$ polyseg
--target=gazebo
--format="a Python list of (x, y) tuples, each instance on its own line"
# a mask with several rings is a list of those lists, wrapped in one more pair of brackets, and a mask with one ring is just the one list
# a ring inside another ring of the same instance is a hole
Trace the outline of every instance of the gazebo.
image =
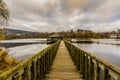
[(49, 44), (50, 43), (53, 43), (57, 41), (58, 40), (62, 40), (63, 38), (63, 36), (59, 34), (54, 34), (50, 36), (49, 36), (47, 40)]

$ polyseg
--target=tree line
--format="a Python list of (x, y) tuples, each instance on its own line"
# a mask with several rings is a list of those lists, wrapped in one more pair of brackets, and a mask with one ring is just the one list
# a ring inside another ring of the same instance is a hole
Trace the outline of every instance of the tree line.
[(15, 39), (30, 38), (47, 38), (52, 35), (57, 33), (61, 35), (65, 38), (83, 38), (81, 39), (86, 38), (98, 38), (96, 39), (101, 38), (110, 38), (110, 35), (114, 33), (110, 32), (94, 32), (89, 30), (77, 29), (79, 30), (74, 30), (76, 31), (72, 30), (57, 32), (49, 32), (51, 33), (45, 32), (39, 32), (27, 33), (29, 34), (25, 33), (23, 33), (19, 34), (21, 33), (12, 34), (8, 34), (6, 35), (6, 39)]

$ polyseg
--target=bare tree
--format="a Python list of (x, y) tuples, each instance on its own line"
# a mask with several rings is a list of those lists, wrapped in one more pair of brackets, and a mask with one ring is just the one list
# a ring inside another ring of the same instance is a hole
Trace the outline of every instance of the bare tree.
[(5, 39), (5, 35), (3, 33), (5, 32), (5, 28), (8, 24), (9, 14), (9, 10), (7, 6), (3, 0), (0, 0), (0, 30), (1, 28), (0, 33), (0, 40), (3, 39)]
[(0, 27), (6, 27), (4, 26), (8, 25), (9, 14), (9, 10), (7, 6), (3, 0), (0, 0)]

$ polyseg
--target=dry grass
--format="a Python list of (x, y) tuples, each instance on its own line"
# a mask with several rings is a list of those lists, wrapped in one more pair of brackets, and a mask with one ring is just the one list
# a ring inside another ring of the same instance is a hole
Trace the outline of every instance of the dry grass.
[(12, 57), (9, 56), (7, 52), (3, 51), (0, 49), (0, 74), (15, 66), (19, 63), (19, 62)]

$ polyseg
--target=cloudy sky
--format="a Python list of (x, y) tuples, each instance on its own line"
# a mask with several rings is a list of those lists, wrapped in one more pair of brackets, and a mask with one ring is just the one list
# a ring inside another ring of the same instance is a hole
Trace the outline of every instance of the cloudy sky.
[(8, 27), (10, 28), (26, 30), (42, 32), (60, 31), (72, 29), (87, 29), (95, 31), (109, 31), (113, 30), (120, 29), (120, 0), (4, 0), (8, 6), (10, 10), (10, 15), (11, 17), (9, 23), (10, 23)]

